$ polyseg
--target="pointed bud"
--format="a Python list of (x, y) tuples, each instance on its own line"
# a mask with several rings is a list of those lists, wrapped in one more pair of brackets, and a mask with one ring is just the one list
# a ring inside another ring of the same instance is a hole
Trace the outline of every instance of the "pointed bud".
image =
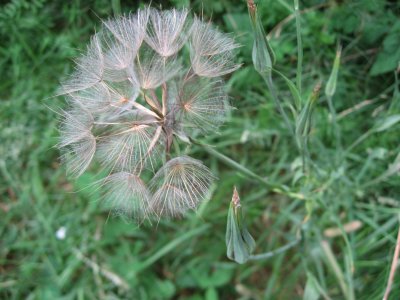
[(228, 214), (226, 237), (227, 255), (230, 259), (235, 261), (240, 264), (245, 263), (249, 258), (252, 252), (255, 248), (255, 242), (253, 238), (248, 231), (245, 225), (241, 207), (239, 195), (235, 186), (234, 188), (233, 195)]
[(313, 91), (304, 107), (302, 109), (296, 120), (296, 139), (299, 145), (301, 145), (301, 143), (302, 137), (306, 137), (309, 133), (311, 126), (312, 113), (316, 102), (318, 100), (321, 88), (321, 83), (317, 83), (314, 88)]
[(257, 7), (253, 0), (248, 0), (248, 6), (249, 14), (253, 30), (254, 37), (254, 41), (252, 57), (254, 66), (257, 72), (263, 75), (270, 73), (275, 62), (275, 56), (271, 47), (270, 46), (267, 38), (263, 28), (258, 14)]
[(315, 104), (318, 99), (321, 87), (321, 83), (318, 83), (314, 88), (312, 93), (309, 98), (306, 104), (303, 108), (298, 116), (296, 123), (296, 133), (300, 135), (305, 136), (307, 135), (309, 130), (313, 109)]
[(335, 94), (336, 88), (337, 78), (340, 64), (341, 52), (341, 47), (339, 47), (336, 53), (336, 55), (331, 73), (325, 89), (325, 92), (326, 96), (331, 97)]

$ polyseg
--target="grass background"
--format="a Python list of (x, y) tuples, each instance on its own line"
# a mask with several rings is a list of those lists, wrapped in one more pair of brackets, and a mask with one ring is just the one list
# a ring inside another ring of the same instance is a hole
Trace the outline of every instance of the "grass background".
[[(268, 91), (251, 64), (252, 39), (245, 1), (209, 0), (152, 1), (154, 6), (171, 7), (191, 6), (192, 11), (210, 18), (224, 31), (233, 33), (242, 45), (239, 58), (244, 66), (228, 79), (229, 92), (236, 110), (218, 134), (204, 140), (257, 173), (306, 195), (306, 201), (280, 195), (225, 166), (199, 148), (193, 147), (192, 154), (206, 163), (220, 179), (215, 186), (211, 201), (202, 205), (198, 212), (176, 221), (163, 220), (157, 227), (145, 226), (138, 228), (117, 218), (110, 218), (99, 202), (99, 195), (86, 187), (97, 178), (94, 170), (73, 181), (67, 179), (54, 146), (57, 141), (57, 116), (46, 106), (61, 105), (64, 100), (52, 97), (60, 82), (73, 69), (72, 59), (81, 52), (103, 18), (134, 10), (147, 2), (129, 1), (78, 1), (15, 0), (1, 3), (0, 12), (0, 299), (302, 299), (306, 285), (314, 279), (330, 299), (346, 299), (340, 288), (340, 282), (345, 282), (358, 299), (381, 299), (386, 285), (399, 224), (400, 190), (399, 125), (394, 123), (385, 130), (370, 136), (339, 161), (335, 160), (336, 152), (326, 100), (322, 94), (315, 111), (310, 143), (311, 156), (324, 172), (321, 180), (305, 184), (293, 183), (298, 155), (293, 141), (276, 111)], [(400, 113), (399, 87), (394, 75), (400, 59), (400, 6), (397, 1), (372, 0), (354, 1), (301, 1), (304, 54), (304, 96), (308, 95), (317, 81), (327, 83), (338, 40), (343, 46), (343, 54), (334, 104), (338, 114), (345, 149), (368, 130), (386, 118)], [(225, 230), (227, 211), (234, 184), (238, 187), (246, 212), (248, 227), (257, 242), (256, 253), (272, 250), (294, 239), (296, 230), (308, 213), (311, 217), (303, 226), (304, 240), (295, 248), (270, 259), (238, 265), (225, 257)], [(264, 28), (271, 33), (271, 44), (276, 53), (278, 69), (294, 80), (296, 67), (296, 34), (291, 0), (265, 0), (259, 6)], [(354, 221), (360, 222), (362, 227), (343, 236), (329, 237), (324, 233), (327, 228), (337, 228)], [(332, 260), (321, 245), (326, 241), (341, 272), (334, 271)], [(400, 280), (397, 276), (390, 299), (400, 299)], [(277, 79), (281, 97), (290, 97), (286, 86)], [(66, 227), (66, 239), (56, 239), (56, 231)]]

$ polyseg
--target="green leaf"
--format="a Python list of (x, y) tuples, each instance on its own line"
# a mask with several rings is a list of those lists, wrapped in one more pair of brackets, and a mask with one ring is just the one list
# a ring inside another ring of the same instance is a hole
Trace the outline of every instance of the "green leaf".
[(317, 300), (320, 298), (320, 294), (317, 287), (316, 279), (312, 276), (309, 276), (312, 274), (307, 274), (307, 281), (303, 297), (303, 300)]
[(387, 72), (394, 71), (398, 67), (400, 60), (400, 38), (399, 40), (400, 32), (400, 21), (398, 20), (393, 26), (383, 42), (383, 49), (379, 53), (376, 60), (371, 69), (370, 74), (373, 76), (382, 74)]
[(380, 121), (377, 125), (374, 130), (376, 132), (381, 132), (386, 130), (397, 124), (399, 121), (400, 123), (400, 114), (395, 114), (397, 115), (392, 115), (385, 118)]
[(219, 299), (218, 294), (215, 288), (208, 288), (206, 291), (205, 295), (205, 299), (208, 300), (217, 300)]
[(276, 75), (277, 74), (284, 80), (288, 87), (292, 95), (296, 108), (299, 110), (301, 109), (301, 104), (302, 102), (300, 94), (297, 88), (293, 82), (283, 74), (275, 69), (273, 69), (273, 71)]
[(307, 271), (307, 280), (305, 290), (303, 296), (303, 300), (315, 300), (320, 299), (320, 295), (321, 296), (325, 299), (331, 300), (329, 299), (331, 299), (326, 292), (319, 283), (315, 276), (311, 273)]

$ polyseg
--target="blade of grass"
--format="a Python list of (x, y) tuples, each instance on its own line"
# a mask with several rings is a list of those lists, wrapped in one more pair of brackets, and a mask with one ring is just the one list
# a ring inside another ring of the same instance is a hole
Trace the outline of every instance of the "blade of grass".
[(198, 228), (196, 228), (185, 233), (181, 235), (167, 244), (156, 252), (146, 259), (141, 263), (138, 272), (139, 272), (145, 269), (151, 265), (159, 259), (164, 256), (168, 253), (173, 250), (186, 240), (198, 235), (199, 235), (208, 229), (210, 227), (209, 223)]
[(342, 271), (328, 242), (324, 240), (320, 243), (326, 258), (328, 267), (329, 266), (330, 267), (338, 281), (340, 287), (345, 298), (346, 299), (352, 300), (354, 299), (354, 295), (353, 295), (345, 281), (345, 277)]
[(296, 23), (297, 44), (298, 57), (297, 64), (297, 71), (296, 80), (297, 88), (301, 96), (302, 92), (302, 72), (303, 54), (303, 50), (301, 34), (301, 24), (299, 8), (299, 2), (298, 0), (294, 0), (294, 7)]

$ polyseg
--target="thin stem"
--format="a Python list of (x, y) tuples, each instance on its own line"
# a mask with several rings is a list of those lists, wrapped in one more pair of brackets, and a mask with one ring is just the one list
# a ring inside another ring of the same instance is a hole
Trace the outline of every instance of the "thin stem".
[(337, 149), (341, 149), (342, 147), (341, 142), (341, 138), (340, 129), (338, 125), (336, 112), (334, 107), (333, 105), (332, 96), (327, 96), (327, 100), (329, 108), (332, 118), (332, 123), (333, 123), (336, 140), (336, 147)]
[(306, 175), (309, 169), (308, 165), (310, 160), (311, 160), (308, 150), (308, 142), (307, 137), (302, 137), (301, 140), (301, 146), (300, 153), (301, 151), (303, 173)]
[(298, 0), (294, 0), (295, 15), (296, 23), (297, 43), (297, 49), (298, 53), (297, 66), (296, 83), (300, 96), (302, 93), (302, 73), (303, 53), (303, 49), (301, 35), (301, 28), (300, 17), (299, 6), (299, 2)]
[(269, 75), (263, 76), (263, 77), (271, 93), (273, 99), (279, 111), (283, 117), (287, 127), (291, 133), (292, 134), (294, 135), (294, 131), (288, 116), (282, 106), (279, 99), (274, 85), (272, 79), (271, 73), (267, 74)]
[(369, 130), (362, 135), (354, 142), (347, 148), (345, 152), (347, 153), (349, 152), (355, 147), (362, 142), (367, 138), (373, 133), (373, 130), (369, 129), (371, 130)]
[(243, 174), (248, 176), (256, 180), (269, 188), (280, 188), (280, 185), (275, 183), (269, 182), (268, 180), (261, 177), (252, 171), (240, 164), (230, 158), (219, 152), (214, 148), (210, 146), (202, 144), (196, 144), (199, 145), (206, 151), (226, 164), (242, 173)]
[(268, 188), (272, 189), (273, 192), (280, 194), (285, 195), (291, 198), (302, 200), (305, 200), (306, 198), (303, 194), (289, 191), (287, 187), (278, 183), (272, 182), (258, 175), (249, 169), (230, 158), (221, 153), (217, 150), (209, 145), (203, 144), (197, 141), (190, 138), (190, 140), (192, 143), (201, 147), (207, 152), (218, 159), (222, 162), (243, 174), (246, 175), (262, 184)]
[(251, 255), (249, 258), (249, 260), (260, 260), (270, 258), (274, 256), (282, 253), (294, 247), (300, 243), (301, 239), (297, 239), (283, 246), (272, 251), (267, 252), (260, 254), (255, 255)]

